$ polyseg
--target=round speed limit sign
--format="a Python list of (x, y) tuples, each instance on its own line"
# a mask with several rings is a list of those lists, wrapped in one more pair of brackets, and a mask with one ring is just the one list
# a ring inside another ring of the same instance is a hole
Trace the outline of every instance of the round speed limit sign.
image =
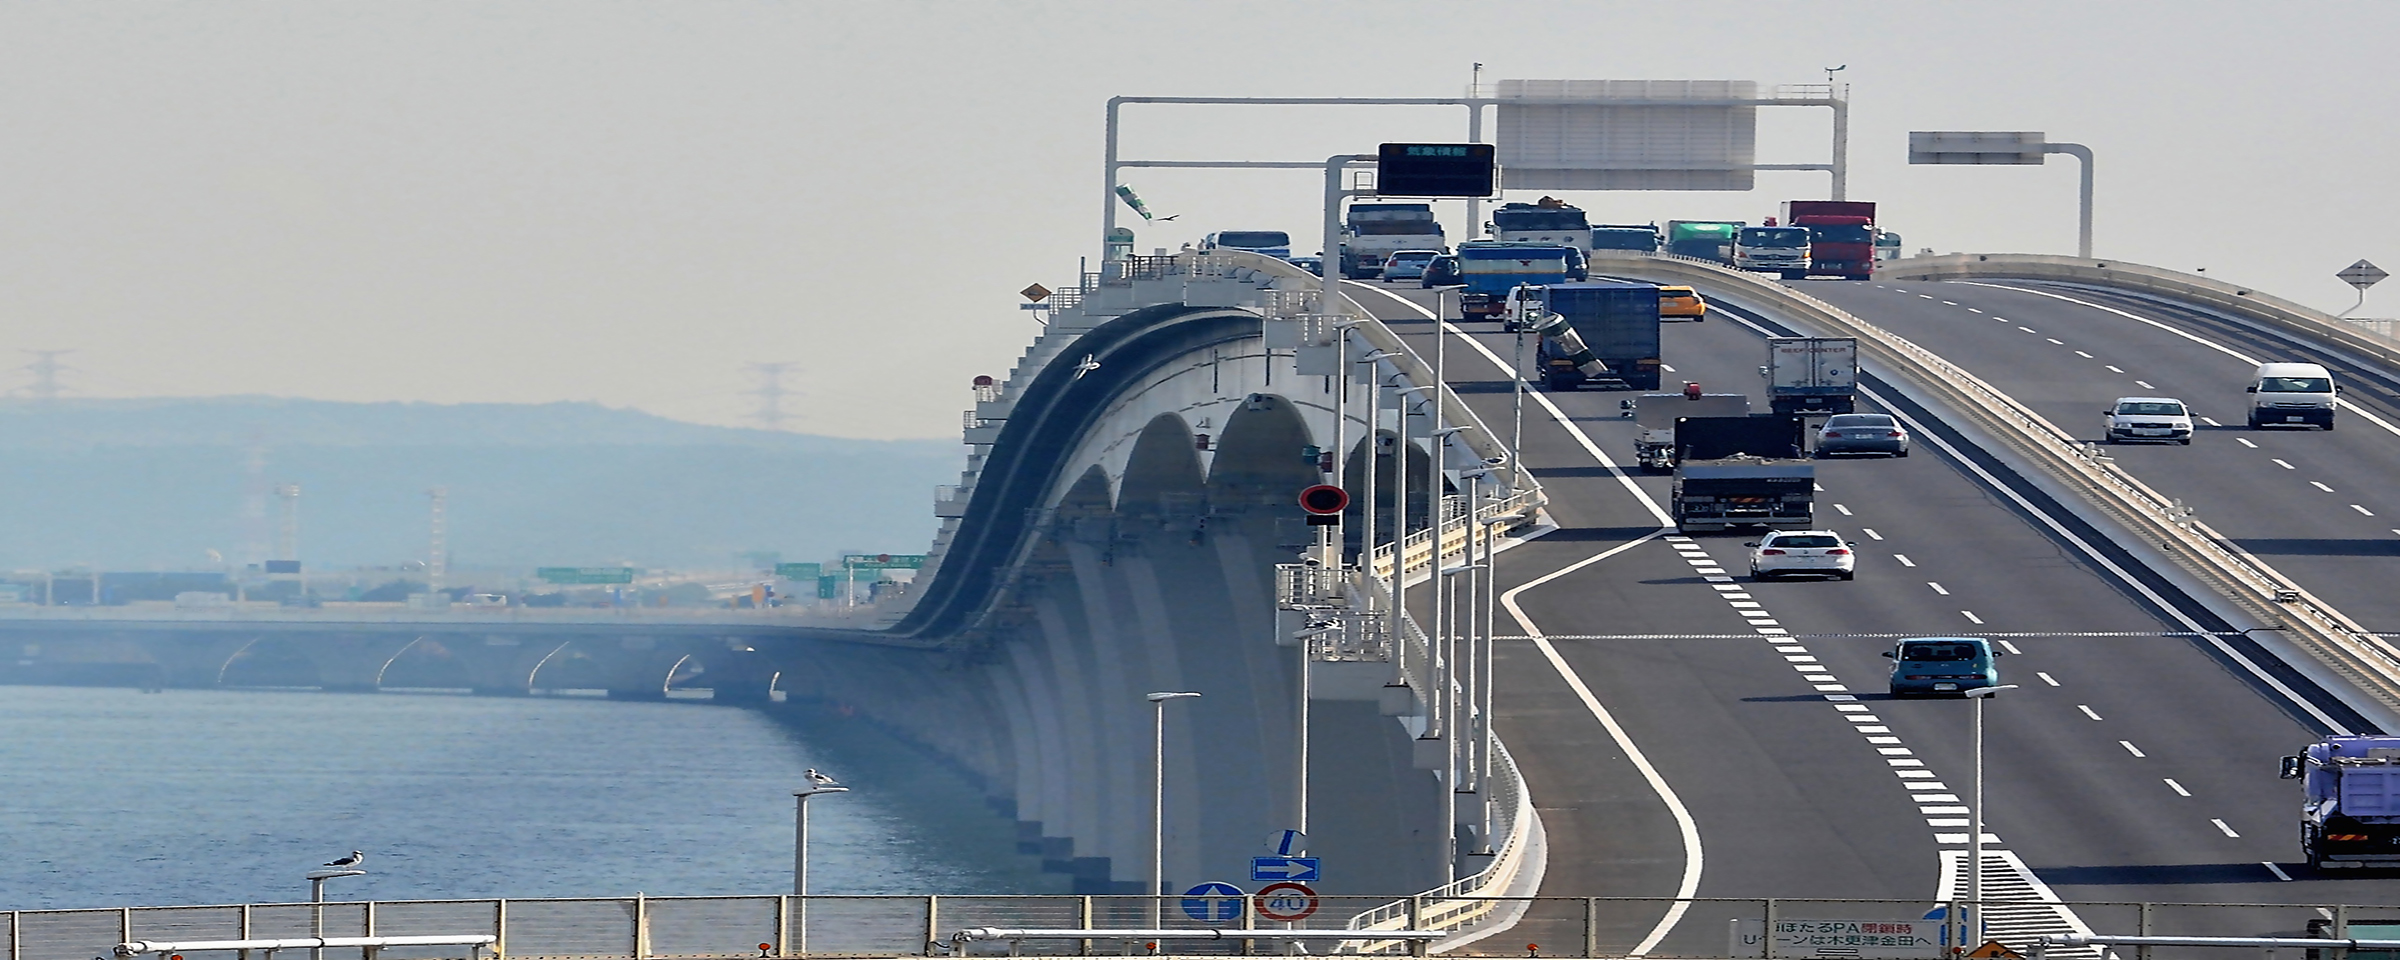
[(1317, 895), (1310, 887), (1294, 882), (1278, 882), (1263, 887), (1253, 897), (1254, 907), (1259, 917), (1266, 920), (1284, 922), (1299, 921), (1312, 915), (1319, 909), (1320, 903)]

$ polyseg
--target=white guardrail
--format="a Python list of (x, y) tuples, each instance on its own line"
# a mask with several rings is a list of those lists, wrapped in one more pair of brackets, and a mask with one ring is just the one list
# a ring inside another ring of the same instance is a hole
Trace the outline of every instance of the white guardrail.
[[(2088, 505), (2158, 549), (2183, 570), (2254, 616), (2263, 627), (2279, 628), (2292, 643), (2389, 708), (2400, 709), (2400, 648), (2365, 630), (2263, 562), (2232, 545), (2168, 498), (2096, 454), (2091, 446), (1960, 367), (1910, 341), (1779, 282), (1696, 259), (1664, 256), (1613, 256), (1596, 252), (1594, 270), (1691, 284), (1707, 295), (1758, 305), (1832, 335), (1857, 337), (1864, 355), (1861, 366), (1873, 365), (1929, 390), (1952, 411), (2008, 447), (2026, 463), (2074, 486)], [(2303, 308), (2225, 283), (2172, 284), (2164, 271), (2144, 267), (2143, 282), (2161, 293), (2205, 303), (2236, 302), (2317, 328)], [(2072, 258), (1994, 258), (1981, 262), (2061, 260), (2055, 280), (2137, 275), (2123, 265), (2075, 268)], [(1946, 257), (1947, 266), (1882, 267), (1882, 277), (1964, 276), (1966, 257)], [(2359, 335), (2336, 328), (2315, 335), (2350, 334), (2341, 341), (2350, 345)], [(2386, 347), (2376, 356), (2396, 355)]]

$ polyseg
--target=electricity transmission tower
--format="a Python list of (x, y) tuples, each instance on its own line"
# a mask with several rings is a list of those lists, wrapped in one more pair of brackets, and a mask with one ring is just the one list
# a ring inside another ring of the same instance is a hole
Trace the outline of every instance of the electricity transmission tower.
[(783, 385), (783, 376), (800, 365), (795, 362), (748, 363), (747, 368), (758, 380), (758, 386), (747, 394), (757, 399), (758, 404), (752, 418), (767, 430), (781, 430), (787, 417), (782, 405), (785, 398), (796, 395), (797, 391), (787, 390)]
[(38, 401), (55, 401), (63, 390), (59, 382), (59, 373), (70, 368), (58, 362), (57, 358), (74, 350), (26, 350), (21, 352), (32, 355), (35, 359), (19, 369), (32, 375), (32, 383), (20, 390), (24, 395)]

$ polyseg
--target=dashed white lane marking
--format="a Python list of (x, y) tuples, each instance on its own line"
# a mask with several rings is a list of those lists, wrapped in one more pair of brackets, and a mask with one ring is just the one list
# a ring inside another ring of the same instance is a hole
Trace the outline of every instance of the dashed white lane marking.
[(2320, 481), (2312, 481), (2308, 483), (2321, 491), (2330, 493), (2335, 491), (2329, 486)]
[(2293, 878), (2275, 863), (2270, 861), (2262, 861), (2261, 865), (2271, 872), (2280, 881), (2289, 882)]
[(2376, 515), (2372, 511), (2359, 504), (2350, 504), (2351, 509), (2356, 511), (2363, 515), (2371, 517)]
[(2199, 418), (2203, 423), (2212, 427), (2222, 426), (2222, 424), (2214, 419), (2209, 417), (2204, 416)]
[(1660, 365), (1661, 371), (1670, 373), (1677, 371), (1672, 366), (1661, 363)]
[(2163, 781), (2166, 785), (2180, 796), (2189, 798), (2193, 795), (2177, 781), (2171, 778), (2168, 778)]
[(1970, 312), (1980, 314), (1985, 312), (1979, 308), (1972, 308), (1968, 308)]
[(2050, 686), (2055, 687), (2060, 686), (2059, 682), (2045, 672), (2037, 672), (2036, 676)]
[(1940, 303), (1944, 305), (1950, 305), (1955, 306), (1960, 305), (1954, 301), (1942, 300), (1941, 299)]
[(2144, 389), (2156, 389), (2153, 385), (2145, 381), (2139, 380), (2134, 380), (2135, 385)]
[(2018, 329), (2029, 334), (2034, 334), (2038, 333), (2034, 329), (2020, 325)]
[(1931, 300), (1936, 298), (1929, 295), (1925, 295), (1919, 294), (1918, 297), (1922, 299), (1927, 299)]
[(2129, 741), (2123, 740), (2119, 740), (2120, 745), (2136, 758), (2146, 758), (2146, 754)]
[(2213, 818), (2209, 821), (2215, 826), (2228, 838), (2238, 838), (2241, 836), (2221, 819)]
[(1905, 567), (1913, 568), (1917, 565), (1906, 556), (1902, 554), (1894, 554), (1894, 559)]
[(1968, 610), (1960, 610), (1961, 614), (1972, 623), (1977, 625), (1981, 625), (1985, 622), (1973, 612)]
[(2077, 709), (2093, 721), (2099, 721), (2102, 719), (2090, 706), (2086, 705), (2078, 704)]
[(2063, 341), (2056, 338), (2044, 338), (2050, 343), (2054, 345), (2063, 345)]
[(1862, 528), (1863, 532), (1872, 539), (1877, 541), (1881, 541), (1885, 538), (1872, 528)]
[(2257, 449), (2257, 445), (2246, 438), (2237, 437), (2235, 441), (2248, 448)]
[(1950, 592), (1937, 582), (1927, 582), (1927, 586), (1940, 595), (1947, 596)]
[(1844, 516), (1849, 516), (1853, 515), (1851, 510), (1845, 505), (1838, 503), (1834, 505), (1836, 510)]
[(2104, 365), (2106, 369), (2113, 373), (2123, 374), (2125, 372), (2120, 368), (2113, 365)]
[(2079, 356), (2086, 359), (2094, 359), (2093, 355), (2083, 351), (2077, 350), (2075, 353)]
[(2271, 458), (2271, 462), (2285, 469), (2290, 470), (2296, 469), (2293, 465), (2284, 460), (2277, 458)]
[(2022, 655), (2022, 651), (2017, 648), (2013, 643), (2005, 639), (1999, 641), (2000, 646), (2010, 655)]
[(1812, 482), (1812, 490), (1819, 493), (1825, 492), (1825, 489), (1821, 483), (1816, 483)]

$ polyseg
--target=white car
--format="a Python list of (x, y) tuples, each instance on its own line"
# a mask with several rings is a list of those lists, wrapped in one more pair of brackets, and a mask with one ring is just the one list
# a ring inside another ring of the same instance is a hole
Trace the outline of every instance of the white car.
[(2103, 443), (2154, 441), (2190, 444), (2193, 436), (2193, 420), (2187, 407), (2179, 399), (2158, 397), (2125, 397), (2117, 399), (2105, 412)]
[(1847, 581), (1854, 577), (1855, 559), (1852, 544), (1833, 531), (1821, 530), (1798, 530), (1769, 533), (1761, 541), (1745, 544), (1751, 548), (1749, 567), (1751, 577), (1758, 581), (1786, 575), (1822, 575)]

